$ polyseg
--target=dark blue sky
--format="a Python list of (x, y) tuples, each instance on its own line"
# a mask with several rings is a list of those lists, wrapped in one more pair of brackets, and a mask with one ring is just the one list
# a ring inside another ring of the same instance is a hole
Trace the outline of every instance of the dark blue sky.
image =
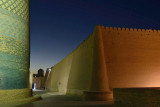
[(160, 0), (30, 0), (30, 12), (31, 48), (31, 70), (37, 70), (41, 68), (45, 69), (52, 66), (57, 63), (70, 53), (73, 50), (84, 40), (93, 32), (95, 25), (100, 24), (100, 25), (116, 27), (122, 27), (152, 29), (160, 29)]

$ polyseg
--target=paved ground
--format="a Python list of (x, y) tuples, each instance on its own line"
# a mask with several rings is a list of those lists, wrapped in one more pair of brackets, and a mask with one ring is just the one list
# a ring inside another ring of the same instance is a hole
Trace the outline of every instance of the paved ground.
[[(14, 107), (113, 107), (112, 102), (100, 101), (84, 101), (82, 97), (77, 96), (65, 95), (58, 93), (53, 93), (45, 91), (40, 91), (40, 90), (38, 91), (34, 91), (34, 93), (32, 94), (36, 95), (40, 95), (42, 96), (42, 100), (38, 101), (37, 101), (30, 103), (25, 104), (16, 106)], [(9, 107), (11, 107), (10, 105)]]
[(34, 95), (40, 95), (42, 96), (42, 100), (40, 101), (38, 101), (26, 104), (19, 106), (20, 107), (113, 107), (112, 104), (112, 102), (98, 101), (84, 101), (82, 97), (77, 96), (65, 95), (58, 93), (53, 93), (45, 91), (34, 91)]

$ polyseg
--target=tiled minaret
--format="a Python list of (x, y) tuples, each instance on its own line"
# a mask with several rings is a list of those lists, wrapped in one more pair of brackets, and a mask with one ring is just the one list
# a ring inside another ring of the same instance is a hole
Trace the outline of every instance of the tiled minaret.
[(28, 88), (29, 84), (28, 85), (29, 77), (30, 57), (30, 43), (29, 22), (29, 0), (0, 0), (0, 103), (7, 102), (24, 102), (36, 100), (37, 98), (32, 97), (32, 90)]

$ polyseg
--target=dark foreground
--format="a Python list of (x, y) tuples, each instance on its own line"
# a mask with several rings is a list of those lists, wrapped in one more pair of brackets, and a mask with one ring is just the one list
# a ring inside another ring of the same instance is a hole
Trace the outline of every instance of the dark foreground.
[(65, 95), (58, 93), (49, 92), (45, 91), (40, 91), (40, 90), (38, 91), (34, 91), (33, 95), (40, 95), (42, 96), (42, 100), (29, 103), (24, 104), (20, 104), (16, 105), (18, 104), (6, 105), (0, 105), (0, 107), (2, 106), (5, 107), (113, 107), (113, 102), (99, 101), (84, 101), (82, 97), (77, 96)]

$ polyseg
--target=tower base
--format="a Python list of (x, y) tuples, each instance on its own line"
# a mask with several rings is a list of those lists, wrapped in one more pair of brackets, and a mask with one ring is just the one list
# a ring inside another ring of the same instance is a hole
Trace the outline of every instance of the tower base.
[(32, 89), (10, 89), (8, 90), (0, 90), (0, 104), (16, 103), (26, 103), (39, 100), (42, 98), (39, 96), (32, 96)]
[(94, 101), (113, 101), (113, 93), (112, 92), (102, 91), (84, 91), (84, 96), (85, 100)]

